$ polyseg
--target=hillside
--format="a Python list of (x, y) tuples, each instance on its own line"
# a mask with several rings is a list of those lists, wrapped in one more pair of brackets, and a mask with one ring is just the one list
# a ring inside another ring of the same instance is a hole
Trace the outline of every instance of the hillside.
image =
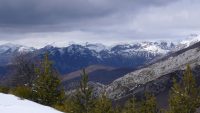
[(0, 112), (3, 113), (63, 113), (61, 112), (60, 112), (52, 108), (42, 105), (36, 103), (28, 100), (18, 98), (18, 97), (8, 94), (4, 94), (0, 93)]
[[(85, 69), (88, 74), (89, 74), (96, 71), (101, 70), (110, 71), (114, 69), (115, 68), (107, 66), (99, 65), (92, 65), (85, 68)], [(65, 75), (63, 75), (63, 81), (65, 81), (80, 77), (82, 72), (82, 70), (78, 70), (76, 71), (75, 71)]]
[[(109, 84), (114, 80), (134, 70), (135, 69), (129, 68), (115, 68), (107, 66), (99, 65), (92, 65), (85, 68), (85, 69), (88, 74), (89, 78), (89, 81), (96, 82), (103, 84)], [(78, 70), (73, 72), (72, 72), (68, 74), (61, 76), (63, 77), (62, 82), (64, 84), (65, 84), (66, 89), (70, 89), (78, 86), (76, 85), (79, 85), (79, 80), (80, 82), (82, 70)]]
[[(132, 93), (136, 95), (140, 95), (146, 91), (148, 91), (152, 92), (157, 95), (160, 100), (164, 99), (168, 94), (169, 88), (170, 88), (172, 84), (172, 80), (174, 77), (180, 80), (182, 76), (184, 70), (187, 64), (190, 64), (193, 70), (194, 75), (195, 75), (198, 81), (200, 77), (198, 73), (200, 72), (200, 46), (200, 42), (198, 42), (193, 45), (189, 46), (189, 47), (171, 54), (161, 60), (158, 61), (146, 67), (137, 70), (127, 74), (124, 76), (114, 81), (110, 84), (108, 85), (106, 89), (108, 94), (110, 98), (120, 100), (122, 100), (131, 96), (131, 92)], [(165, 104), (166, 100), (163, 103), (161, 100), (161, 104)]]

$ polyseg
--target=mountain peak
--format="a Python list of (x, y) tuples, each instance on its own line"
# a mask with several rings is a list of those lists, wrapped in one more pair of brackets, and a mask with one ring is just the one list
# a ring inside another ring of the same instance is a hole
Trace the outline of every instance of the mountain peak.
[(185, 47), (187, 47), (196, 43), (200, 41), (200, 36), (197, 34), (192, 34), (190, 35), (184, 40), (179, 43), (185, 45), (187, 46)]
[(16, 44), (11, 43), (8, 43), (0, 45), (0, 53), (4, 53), (7, 52), (5, 53), (19, 52), (30, 52), (36, 50), (32, 47), (29, 47)]

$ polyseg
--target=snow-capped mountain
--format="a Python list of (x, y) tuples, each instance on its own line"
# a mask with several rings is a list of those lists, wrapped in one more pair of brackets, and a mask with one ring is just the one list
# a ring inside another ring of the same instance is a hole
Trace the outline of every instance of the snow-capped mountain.
[(146, 42), (136, 43), (130, 44), (118, 45), (114, 46), (111, 48), (111, 52), (114, 52), (112, 51), (116, 52), (116, 51), (124, 53), (132, 53), (143, 52), (147, 52), (151, 54), (165, 54), (174, 49), (175, 47), (176, 46), (172, 43), (166, 42), (162, 41), (164, 42)]
[(29, 47), (15, 44), (9, 43), (1, 45), (0, 46), (0, 54), (8, 54), (16, 52), (30, 52), (36, 50), (32, 47)]
[(155, 58), (163, 55), (167, 53), (175, 48), (175, 46), (173, 43), (163, 42), (143, 42), (139, 43), (125, 44), (120, 44), (112, 46), (107, 47), (107, 46), (100, 44), (92, 44), (86, 43), (85, 45), (73, 44), (67, 47), (61, 48), (59, 48), (51, 46), (47, 46), (41, 49), (36, 53), (44, 54), (45, 52), (49, 52), (50, 54), (50, 58), (55, 61), (55, 66), (59, 69), (61, 73), (64, 73), (78, 70), (84, 67), (97, 64), (110, 66), (115, 67), (129, 67), (134, 68), (140, 66), (149, 61)]
[(132, 53), (133, 52), (139, 52), (144, 51), (157, 54), (165, 54), (169, 52), (170, 51), (175, 48), (175, 44), (174, 44), (170, 42), (160, 41), (162, 42), (146, 42), (148, 41), (144, 42), (129, 43), (119, 44), (118, 44), (110, 46), (106, 46), (102, 44), (97, 43), (95, 44), (86, 43), (85, 45), (81, 45), (91, 50), (93, 50), (97, 52), (105, 51), (109, 51), (111, 53), (118, 51), (125, 53), (128, 52)]
[(54, 62), (55, 67), (59, 70), (61, 74), (63, 74), (78, 70), (82, 68), (86, 67), (90, 65), (94, 65), (98, 64), (103, 65), (115, 67), (128, 67), (135, 68), (143, 65), (153, 60), (154, 59), (167, 54), (167, 53), (172, 52), (188, 47), (189, 45), (199, 41), (199, 39), (200, 39), (198, 35), (191, 35), (189, 39), (182, 41), (181, 43), (175, 44), (171, 42), (160, 41), (158, 42), (139, 42), (122, 44), (118, 44), (110, 46), (106, 46), (102, 44), (93, 44), (89, 43), (81, 44), (71, 44), (66, 46), (68, 47), (57, 47), (50, 45), (45, 46), (45, 47), (40, 49), (36, 49), (29, 47), (18, 45), (12, 44), (8, 44), (0, 45), (0, 65), (4, 65), (10, 63), (10, 60), (15, 54), (23, 52), (30, 52), (34, 53), (33, 57), (41, 57), (44, 53), (48, 52), (50, 55), (51, 60), (55, 61)]
[(34, 47), (30, 47), (14, 44), (9, 43), (1, 45), (0, 46), (0, 66), (3, 66), (11, 63), (11, 60), (14, 59), (12, 58), (18, 54), (23, 53), (33, 52), (37, 49), (32, 48)]
[(180, 42), (180, 44), (187, 46), (185, 47), (189, 47), (189, 46), (194, 44), (200, 41), (200, 36), (196, 34), (190, 34), (192, 35), (188, 35), (190, 36), (186, 39)]
[(188, 47), (200, 41), (200, 35), (196, 34), (192, 34), (188, 36), (187, 37), (187, 38), (178, 42), (176, 45), (176, 49), (173, 51), (177, 51)]

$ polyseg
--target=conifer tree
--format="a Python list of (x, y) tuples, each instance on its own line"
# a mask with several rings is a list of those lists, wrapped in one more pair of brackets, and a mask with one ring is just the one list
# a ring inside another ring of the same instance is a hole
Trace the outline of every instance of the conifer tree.
[(95, 104), (94, 113), (113, 113), (112, 104), (111, 100), (107, 98), (105, 94), (104, 94), (97, 99)]
[(74, 102), (73, 98), (65, 98), (65, 99), (63, 103), (64, 104), (58, 104), (53, 107), (55, 108), (66, 113), (76, 113), (74, 111), (74, 107), (77, 107), (75, 106), (73, 100)]
[(185, 70), (183, 77), (183, 81), (181, 83), (177, 83), (174, 79), (174, 83), (173, 86), (171, 90), (169, 102), (169, 113), (194, 113), (196, 108), (197, 107), (198, 107), (199, 92), (195, 81), (195, 78), (193, 77), (191, 69), (189, 65), (187, 65), (186, 72)]
[(83, 72), (81, 76), (80, 87), (77, 92), (76, 97), (75, 95), (74, 106), (74, 112), (77, 113), (92, 113), (92, 111), (94, 107), (94, 99), (92, 95), (92, 88), (88, 86), (88, 75), (85, 70), (84, 68), (83, 71)]
[(126, 104), (123, 112), (124, 113), (138, 113), (138, 108), (136, 106), (136, 102), (135, 98), (130, 99)]
[(34, 98), (36, 102), (46, 105), (53, 106), (53, 105), (61, 103), (64, 97), (64, 93), (62, 88), (60, 86), (60, 82), (61, 82), (59, 78), (57, 73), (56, 72), (53, 68), (52, 66), (52, 62), (48, 60), (48, 54), (46, 54), (44, 60), (42, 62), (40, 67), (36, 69), (37, 76), (38, 76), (35, 82), (34, 83), (33, 88)]
[(123, 111), (123, 107), (119, 105), (117, 105), (112, 109), (114, 109), (114, 113), (122, 113)]
[(139, 113), (160, 113), (160, 111), (157, 106), (156, 99), (153, 95), (149, 94), (145, 94), (145, 99), (141, 104), (141, 108), (139, 109)]

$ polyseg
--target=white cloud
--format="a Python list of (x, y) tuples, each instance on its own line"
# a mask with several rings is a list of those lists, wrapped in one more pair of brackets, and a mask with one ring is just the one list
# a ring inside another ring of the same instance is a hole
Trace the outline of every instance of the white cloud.
[(199, 33), (200, 29), (200, 22), (199, 24), (200, 16), (200, 1), (196, 0), (181, 0), (183, 1), (176, 2), (173, 4), (168, 5), (164, 7), (152, 7), (147, 10), (143, 10), (140, 14), (137, 15), (135, 19), (133, 19), (132, 23), (129, 25), (132, 25), (132, 29), (134, 29), (142, 34), (156, 34), (159, 36), (163, 34), (163, 36), (168, 36), (172, 38), (176, 38), (171, 36), (183, 36), (188, 35), (192, 33)]
[[(116, 36), (115, 38), (113, 34), (108, 35), (107, 33), (106, 36), (96, 34), (96, 33), (91, 32), (74, 31), (70, 32), (55, 32), (37, 33), (31, 33), (25, 34), (22, 36), (27, 38), (23, 38), (12, 41), (9, 42), (13, 43), (12, 42), (22, 45), (24, 45), (32, 47), (40, 48), (45, 46), (46, 45), (53, 45), (59, 47), (67, 46), (69, 44), (73, 42), (74, 43), (79, 43), (79, 44), (88, 42), (91, 43), (102, 43), (106, 45), (110, 45), (112, 44), (122, 42), (120, 43), (130, 42), (130, 39), (124, 38), (120, 38), (119, 36), (117, 42), (116, 40)], [(105, 38), (106, 37), (108, 38)]]

